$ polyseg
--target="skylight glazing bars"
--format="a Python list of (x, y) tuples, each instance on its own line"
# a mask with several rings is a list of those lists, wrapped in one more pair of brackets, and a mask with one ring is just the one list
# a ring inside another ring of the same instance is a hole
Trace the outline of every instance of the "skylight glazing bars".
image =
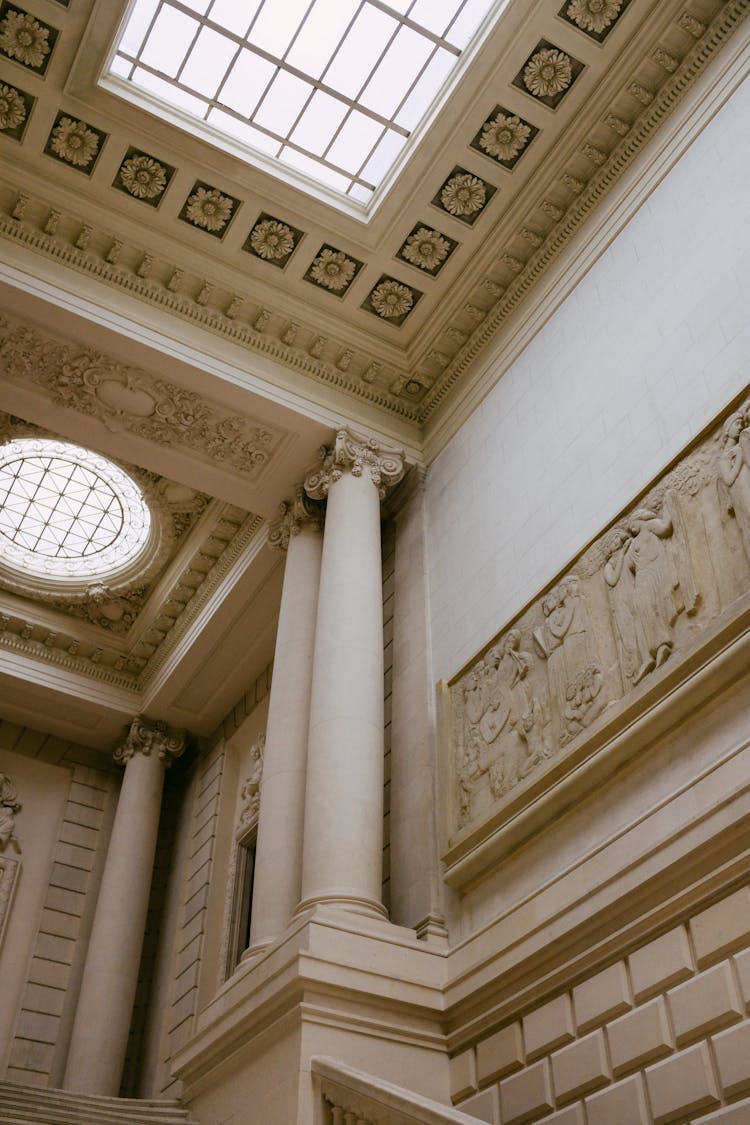
[(254, 0), (135, 0), (110, 66), (110, 72), (238, 140), (365, 204), (386, 174), (449, 75), (479, 22), (493, 5), (490, 0)]

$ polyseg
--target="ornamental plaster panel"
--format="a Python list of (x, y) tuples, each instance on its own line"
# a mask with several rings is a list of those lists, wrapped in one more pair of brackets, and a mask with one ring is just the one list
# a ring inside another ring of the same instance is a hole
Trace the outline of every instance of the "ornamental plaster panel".
[(495, 835), (574, 774), (632, 721), (633, 711), (652, 710), (745, 629), (750, 596), (750, 399), (744, 397), (578, 556), (577, 560), (495, 637), (490, 644), (443, 688), (444, 787), (448, 794), (445, 839), (447, 866)]

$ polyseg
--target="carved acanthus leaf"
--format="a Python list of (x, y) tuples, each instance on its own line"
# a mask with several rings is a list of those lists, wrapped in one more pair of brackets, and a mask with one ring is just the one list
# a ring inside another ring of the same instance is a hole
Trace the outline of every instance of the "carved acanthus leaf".
[(116, 749), (113, 756), (116, 763), (125, 764), (136, 754), (141, 754), (147, 757), (153, 754), (166, 765), (183, 753), (186, 745), (186, 737), (185, 732), (174, 730), (165, 723), (158, 720), (154, 721), (138, 715), (132, 722), (125, 740), (121, 746)]
[(323, 503), (307, 496), (302, 485), (297, 485), (293, 500), (283, 502), (280, 506), (280, 516), (269, 525), (268, 544), (272, 549), (287, 551), (290, 536), (298, 534), (305, 526), (321, 527), (324, 519), (325, 508)]
[(314, 499), (320, 500), (326, 497), (332, 484), (347, 471), (357, 478), (366, 473), (383, 499), (388, 489), (402, 480), (405, 470), (404, 452), (399, 450), (384, 449), (374, 440), (357, 436), (347, 429), (341, 429), (337, 432), (334, 447), (322, 450), (322, 465), (307, 476), (304, 487), (307, 495)]

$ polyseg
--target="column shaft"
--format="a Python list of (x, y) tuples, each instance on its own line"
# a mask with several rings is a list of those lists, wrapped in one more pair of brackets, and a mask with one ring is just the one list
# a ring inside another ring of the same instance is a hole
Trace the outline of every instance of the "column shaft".
[(322, 535), (315, 523), (307, 522), (289, 537), (274, 661), (274, 670), (269, 706), (259, 814), (250, 937), (250, 954), (271, 943), (286, 927), (300, 899), (306, 765), (314, 639), (321, 565)]

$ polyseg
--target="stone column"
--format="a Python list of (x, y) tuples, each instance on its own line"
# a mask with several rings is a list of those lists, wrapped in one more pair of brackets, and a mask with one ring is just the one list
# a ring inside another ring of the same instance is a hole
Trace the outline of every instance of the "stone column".
[(119, 1092), (138, 977), (155, 854), (165, 767), (184, 750), (184, 735), (167, 730), (166, 725), (139, 718), (134, 719), (124, 745), (115, 752), (115, 761), (126, 765), (100, 888), (72, 1033), (64, 1081), (65, 1090), (117, 1097)]
[(308, 752), (301, 911), (317, 903), (332, 903), (353, 911), (378, 916), (386, 913), (381, 903), (384, 739), (383, 704), (383, 636), (380, 503), (388, 485), (398, 483), (404, 472), (403, 455), (340, 430), (320, 469), (309, 475), (304, 486), (313, 499), (328, 496), (315, 641)]
[(308, 498), (300, 485), (293, 502), (282, 504), (282, 516), (269, 528), (269, 547), (287, 551), (267, 724), (257, 838), (249, 949), (244, 956), (248, 958), (272, 942), (286, 927), (300, 899), (306, 765), (314, 643), (321, 564), (324, 505)]

